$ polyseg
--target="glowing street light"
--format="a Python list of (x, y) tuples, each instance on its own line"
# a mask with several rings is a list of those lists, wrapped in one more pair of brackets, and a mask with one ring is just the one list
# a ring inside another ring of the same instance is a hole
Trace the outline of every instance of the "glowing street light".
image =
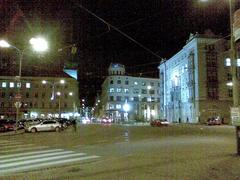
[(0, 40), (0, 47), (5, 48), (9, 48), (11, 46), (8, 42), (4, 40)]
[[(19, 55), (19, 72), (17, 78), (18, 83), (21, 84), (21, 80), (22, 64), (23, 55), (26, 49), (28, 49), (29, 48), (23, 49), (21, 49), (11, 44), (5, 40), (0, 40), (0, 48), (12, 48), (18, 51)], [(30, 43), (35, 51), (39, 52), (43, 52), (47, 50), (48, 48), (47, 41), (42, 38), (31, 38), (30, 41)], [(15, 104), (16, 108), (16, 127), (17, 129), (17, 125), (19, 117), (19, 109), (21, 106), (20, 98), (19, 99)], [(18, 87), (16, 97), (21, 97), (20, 91), (20, 87)]]
[(37, 38), (31, 38), (30, 41), (29, 41), (35, 51), (39, 52), (43, 52), (47, 50), (48, 48), (48, 44), (46, 40), (40, 37), (35, 37)]

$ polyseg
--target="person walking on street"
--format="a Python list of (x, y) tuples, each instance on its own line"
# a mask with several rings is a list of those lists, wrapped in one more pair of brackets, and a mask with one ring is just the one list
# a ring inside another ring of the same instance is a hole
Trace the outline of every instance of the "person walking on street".
[(77, 130), (77, 123), (75, 118), (73, 121), (73, 127), (75, 133)]

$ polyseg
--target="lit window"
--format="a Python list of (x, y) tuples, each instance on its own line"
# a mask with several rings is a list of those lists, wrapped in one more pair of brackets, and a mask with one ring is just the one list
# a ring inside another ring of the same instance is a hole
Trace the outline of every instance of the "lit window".
[(14, 88), (14, 82), (10, 82), (10, 86), (9, 84), (10, 88)]
[(121, 104), (116, 104), (116, 109), (121, 109)]
[(237, 66), (240, 67), (240, 59), (237, 59)]
[(125, 93), (129, 93), (129, 89), (125, 88), (124, 91)]
[(109, 109), (114, 109), (114, 104), (109, 104)]
[(112, 93), (114, 92), (114, 88), (110, 88), (109, 92)]
[(231, 59), (230, 58), (226, 58), (225, 63), (226, 66), (231, 66)]
[(21, 87), (21, 83), (18, 82), (17, 85), (18, 89), (19, 88)]
[(138, 81), (137, 83), (135, 80), (134, 85), (138, 85)]
[(6, 88), (7, 84), (6, 82), (2, 82), (2, 87), (5, 88)]
[(117, 88), (117, 92), (120, 93), (121, 92), (121, 88)]
[(26, 83), (26, 88), (30, 88), (31, 87), (30, 83)]

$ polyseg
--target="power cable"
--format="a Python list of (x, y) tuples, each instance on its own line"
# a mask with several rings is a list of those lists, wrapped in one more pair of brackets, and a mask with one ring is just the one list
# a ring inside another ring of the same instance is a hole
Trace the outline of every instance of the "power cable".
[(74, 2), (72, 2), (82, 9), (93, 16), (101, 21), (109, 27), (113, 29), (118, 32), (124, 36), (128, 39), (132, 41), (136, 44), (144, 49), (159, 59), (163, 60), (162, 59), (162, 57), (161, 57), (157, 54), (152, 51), (151, 50), (140, 43), (133, 38), (128, 35), (122, 31), (118, 28), (109, 23), (100, 17), (98, 16), (94, 13), (89, 10), (82, 5), (78, 3)]

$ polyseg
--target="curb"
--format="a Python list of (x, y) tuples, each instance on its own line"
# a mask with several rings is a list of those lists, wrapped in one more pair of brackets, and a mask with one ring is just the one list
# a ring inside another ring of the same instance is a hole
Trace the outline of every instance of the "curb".
[(25, 130), (18, 130), (17, 132), (13, 131), (8, 132), (0, 133), (0, 137), (7, 136), (12, 136), (21, 134), (25, 133)]

